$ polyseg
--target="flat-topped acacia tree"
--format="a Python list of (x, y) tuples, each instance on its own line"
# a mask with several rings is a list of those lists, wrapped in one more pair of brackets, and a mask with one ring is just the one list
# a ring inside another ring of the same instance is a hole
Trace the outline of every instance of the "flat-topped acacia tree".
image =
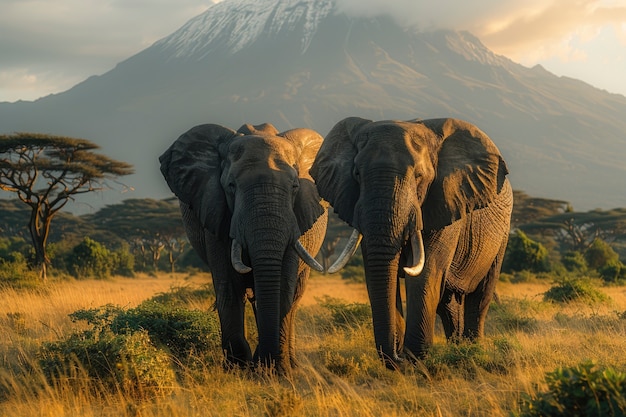
[(99, 146), (85, 139), (32, 133), (18, 133), (11, 135), (0, 135), (0, 190), (16, 193), (19, 199), (30, 207), (31, 212), (28, 227), (35, 254), (34, 263), (39, 270), (42, 280), (46, 279), (49, 260), (46, 250), (47, 239), (49, 234), (51, 221), (55, 214), (77, 195), (106, 189), (108, 180), (133, 173), (132, 165), (118, 161), (94, 152)]

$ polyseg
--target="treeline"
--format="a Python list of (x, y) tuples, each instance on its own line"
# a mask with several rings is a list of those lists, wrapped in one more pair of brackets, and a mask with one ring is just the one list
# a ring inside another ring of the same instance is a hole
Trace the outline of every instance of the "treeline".
[[(108, 205), (94, 213), (78, 216), (65, 212), (59, 212), (51, 226), (49, 241), (47, 246), (52, 275), (70, 275), (76, 278), (102, 278), (113, 274), (132, 277), (136, 272), (155, 273), (161, 271), (174, 271), (178, 269), (203, 268), (202, 263), (188, 243), (176, 198), (162, 200), (148, 199), (128, 199), (118, 204)], [(0, 200), (0, 281), (23, 281), (24, 275), (36, 280), (37, 274), (32, 267), (34, 251), (29, 239), (29, 212), (22, 202), (16, 199)]]
[[(65, 212), (59, 212), (51, 226), (48, 248), (52, 275), (68, 275), (78, 278), (101, 278), (112, 274), (132, 277), (137, 272), (156, 273), (205, 268), (187, 240), (176, 198), (162, 200), (148, 199), (128, 199), (118, 204), (108, 205), (94, 213), (78, 216)], [(601, 277), (609, 283), (626, 279), (626, 268), (621, 260), (626, 258), (626, 209), (600, 210), (577, 213), (567, 201), (531, 197), (521, 191), (516, 191), (509, 244), (502, 271), (520, 278), (524, 273), (557, 275), (582, 274)], [(22, 202), (16, 199), (0, 200), (0, 281), (18, 281), (28, 276), (34, 253), (28, 234), (29, 212)], [(327, 235), (318, 259), (326, 268), (341, 249), (352, 230), (332, 213)], [(341, 273), (345, 278), (362, 279), (362, 262), (358, 253)]]

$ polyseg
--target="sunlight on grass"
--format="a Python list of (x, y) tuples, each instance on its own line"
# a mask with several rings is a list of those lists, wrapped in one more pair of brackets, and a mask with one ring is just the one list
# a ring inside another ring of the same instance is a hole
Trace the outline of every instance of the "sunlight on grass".
[[(83, 365), (72, 367), (61, 377), (48, 379), (38, 360), (43, 344), (62, 340), (70, 334), (88, 329), (87, 323), (71, 321), (69, 315), (79, 310), (91, 311), (110, 304), (135, 314), (147, 309), (133, 310), (146, 300), (180, 303), (190, 310), (213, 314), (210, 291), (203, 291), (211, 277), (201, 274), (192, 278), (181, 274), (130, 279), (114, 278), (109, 280), (53, 282), (42, 288), (17, 290), (9, 288), (0, 288), (0, 415), (5, 416), (325, 416), (506, 416), (520, 412), (523, 398), (546, 388), (545, 375), (558, 367), (574, 366), (588, 359), (621, 370), (626, 369), (626, 358), (623, 354), (626, 343), (626, 293), (624, 287), (604, 287), (600, 289), (611, 299), (605, 303), (552, 303), (542, 300), (550, 285), (545, 283), (504, 284), (499, 287), (500, 303), (492, 305), (487, 322), (486, 337), (481, 343), (446, 344), (439, 326), (433, 349), (423, 361), (402, 364), (400, 371), (389, 371), (379, 361), (375, 350), (367, 295), (361, 284), (347, 283), (336, 277), (314, 277), (298, 315), (297, 330), (299, 368), (286, 377), (279, 377), (257, 370), (223, 370), (220, 349), (207, 352), (184, 351), (185, 359), (177, 350), (171, 350), (171, 368), (177, 374), (165, 389), (124, 389), (124, 383), (117, 385), (91, 376)], [(150, 314), (162, 311), (154, 306)]]

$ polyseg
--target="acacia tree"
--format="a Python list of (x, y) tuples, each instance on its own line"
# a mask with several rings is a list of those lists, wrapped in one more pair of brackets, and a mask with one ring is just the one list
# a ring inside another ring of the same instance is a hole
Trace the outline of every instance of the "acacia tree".
[(583, 253), (591, 246), (595, 239), (600, 239), (607, 242), (621, 241), (626, 240), (626, 208), (619, 208), (606, 211), (602, 210), (596, 210), (585, 212), (568, 212), (550, 216), (519, 226), (523, 230), (529, 232), (541, 232), (546, 234), (550, 233), (565, 247)]
[(133, 173), (132, 165), (92, 152), (100, 147), (84, 139), (32, 133), (19, 133), (12, 135), (0, 135), (0, 190), (16, 193), (19, 199), (30, 207), (30, 217), (28, 223), (29, 232), (35, 255), (34, 262), (36, 267), (40, 268), (40, 276), (45, 281), (49, 262), (46, 249), (52, 219), (65, 205), (77, 195), (106, 189), (108, 180)]

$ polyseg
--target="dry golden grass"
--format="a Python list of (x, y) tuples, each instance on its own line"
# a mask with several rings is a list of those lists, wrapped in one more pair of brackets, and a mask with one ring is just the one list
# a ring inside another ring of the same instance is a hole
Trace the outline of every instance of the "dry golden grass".
[[(327, 313), (319, 302), (325, 296), (343, 299), (347, 303), (367, 303), (366, 285), (345, 282), (336, 277), (313, 276), (308, 286), (298, 319), (298, 340), (300, 367), (288, 377), (278, 377), (251, 371), (224, 371), (221, 367), (207, 363), (203, 369), (182, 369), (178, 382), (171, 394), (153, 398), (135, 398), (124, 392), (98, 389), (98, 382), (77, 375), (73, 381), (47, 382), (36, 362), (36, 353), (43, 342), (57, 340), (80, 328), (67, 317), (76, 310), (112, 304), (130, 308), (155, 295), (179, 286), (201, 286), (210, 279), (204, 274), (193, 276), (164, 274), (158, 277), (117, 278), (100, 281), (60, 281), (36, 290), (0, 289), (0, 415), (9, 417), (54, 416), (290, 416), (505, 416), (518, 409), (523, 393), (533, 392), (546, 374), (559, 366), (570, 366), (589, 358), (625, 371), (626, 321), (615, 313), (626, 311), (626, 287), (608, 287), (600, 289), (611, 297), (611, 302), (600, 305), (577, 303), (561, 306), (543, 302), (542, 295), (549, 287), (549, 283), (499, 284), (500, 305), (490, 313), (482, 352), (483, 364), (472, 363), (478, 357), (471, 357), (469, 362), (455, 366), (436, 360), (446, 353), (446, 344), (439, 329), (432, 360), (394, 372), (385, 369), (379, 362), (375, 353), (371, 324), (363, 323), (347, 328), (320, 327), (320, 317)], [(194, 307), (207, 310), (211, 307), (210, 300)]]

